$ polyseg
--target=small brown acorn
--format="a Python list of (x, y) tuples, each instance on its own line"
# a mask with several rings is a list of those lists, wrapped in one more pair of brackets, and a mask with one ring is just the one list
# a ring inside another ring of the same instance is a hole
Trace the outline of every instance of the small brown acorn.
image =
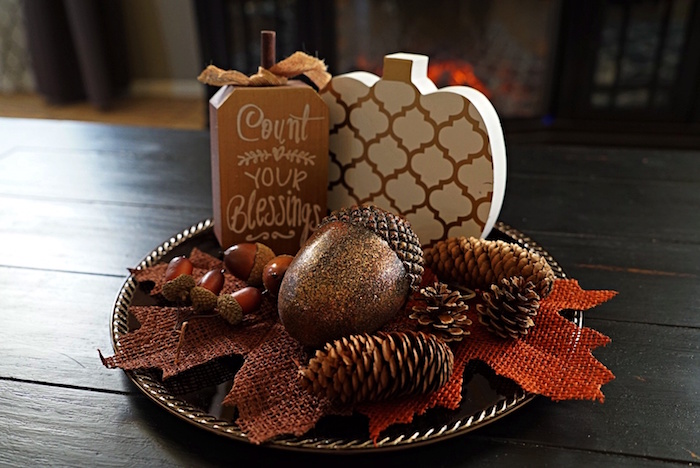
[(170, 260), (166, 269), (164, 276), (164, 280), (167, 282), (172, 280), (183, 274), (191, 275), (193, 271), (193, 265), (187, 257), (183, 256), (178, 256)]
[(268, 292), (274, 296), (277, 296), (284, 276), (288, 268), (294, 257), (290, 255), (284, 254), (274, 258), (267, 263), (263, 269), (262, 277), (263, 285)]
[(262, 286), (262, 274), (264, 266), (275, 256), (274, 252), (264, 244), (258, 243), (241, 243), (229, 247), (224, 253), (224, 264), (228, 272), (252, 286)]
[(423, 270), (422, 266), (423, 258), (419, 240), (406, 220), (373, 206), (354, 207), (335, 212), (323, 220), (312, 236), (299, 251), (285, 273), (278, 295), (278, 310), (281, 321), (290, 335), (304, 345), (319, 346), (344, 336), (363, 333), (372, 333), (394, 317), (405, 303), (411, 290), (418, 287)]
[(238, 290), (231, 294), (220, 295), (217, 301), (216, 308), (219, 314), (226, 320), (233, 325), (240, 323), (244, 315), (258, 309), (262, 299), (262, 295), (259, 289), (251, 286)]
[(225, 281), (224, 271), (220, 269), (213, 269), (204, 274), (201, 279), (197, 282), (197, 286), (202, 287), (210, 291), (214, 294), (218, 296), (223, 288)]
[(162, 288), (161, 293), (168, 301), (175, 302), (184, 302), (189, 298), (191, 290), (196, 286), (194, 278), (189, 274), (182, 274), (165, 283)]
[(201, 312), (213, 310), (217, 304), (217, 297), (223, 288), (225, 280), (223, 270), (215, 269), (204, 274), (197, 284), (190, 292), (190, 297), (194, 308), (197, 312)]

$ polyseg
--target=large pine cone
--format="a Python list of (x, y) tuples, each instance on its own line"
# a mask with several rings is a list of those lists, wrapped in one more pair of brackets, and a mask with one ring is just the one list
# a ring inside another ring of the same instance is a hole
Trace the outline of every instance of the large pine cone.
[(344, 404), (383, 400), (409, 394), (423, 394), (435, 391), (448, 381), (452, 373), (454, 357), (449, 347), (434, 336), (419, 332), (398, 332), (386, 333), (380, 332), (374, 335), (364, 334), (345, 337), (327, 344), (323, 350), (318, 350), (306, 368), (300, 370), (303, 386), (313, 393), (326, 396), (332, 400), (338, 400)]
[(340, 221), (365, 228), (375, 233), (387, 243), (402, 262), (411, 280), (411, 289), (415, 291), (419, 287), (423, 273), (423, 251), (418, 237), (414, 232), (406, 219), (389, 212), (380, 209), (372, 205), (364, 205), (340, 209), (332, 213), (321, 222), (317, 229), (326, 224), (336, 221)]
[(434, 271), (443, 281), (459, 283), (469, 288), (486, 290), (493, 284), (498, 284), (502, 279), (518, 276), (522, 276), (526, 282), (532, 282), (540, 298), (546, 297), (551, 291), (555, 276), (553, 270), (543, 257), (519, 245), (498, 240), (488, 240), (475, 238), (457, 237), (438, 242), (426, 250), (425, 255), (426, 265)]
[(502, 338), (509, 338), (516, 339), (527, 334), (530, 328), (535, 325), (532, 318), (536, 316), (539, 308), (539, 297), (534, 290), (534, 285), (530, 282), (526, 283), (522, 277), (504, 278), (499, 285), (493, 284), (490, 291), (483, 291), (482, 296), (484, 303), (476, 306), (480, 323), (486, 326), (488, 330)]
[(435, 285), (420, 289), (421, 296), (419, 304), (413, 307), (410, 318), (416, 320), (425, 332), (434, 334), (446, 342), (459, 341), (465, 336), (469, 334), (468, 327), (472, 323), (466, 314), (468, 307), (463, 295), (458, 291), (453, 291), (445, 283), (435, 283)]

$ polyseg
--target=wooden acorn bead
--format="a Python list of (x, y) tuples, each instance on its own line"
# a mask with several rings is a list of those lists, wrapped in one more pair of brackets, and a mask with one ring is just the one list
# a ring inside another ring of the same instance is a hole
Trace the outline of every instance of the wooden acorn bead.
[(171, 259), (166, 269), (164, 277), (165, 281), (167, 282), (172, 280), (183, 274), (191, 275), (193, 271), (193, 265), (187, 257), (183, 256), (178, 256)]
[(290, 255), (284, 254), (276, 257), (269, 261), (265, 266), (263, 270), (262, 277), (263, 285), (268, 292), (274, 296), (277, 296), (284, 276), (288, 268), (294, 257)]
[(165, 282), (160, 293), (169, 301), (174, 302), (183, 302), (187, 300), (190, 295), (190, 291), (195, 285), (195, 281), (191, 274), (193, 271), (193, 265), (187, 257), (182, 256), (172, 258), (166, 269), (164, 276)]
[(217, 301), (216, 307), (219, 314), (226, 320), (233, 325), (240, 323), (244, 315), (252, 312), (258, 309), (262, 299), (262, 295), (259, 289), (251, 286), (238, 290), (231, 294), (226, 294), (219, 297)]
[(229, 247), (224, 253), (224, 264), (228, 272), (252, 286), (262, 286), (262, 274), (264, 266), (275, 256), (274, 252), (264, 244), (258, 243), (241, 243)]
[(218, 269), (214, 269), (204, 274), (197, 284), (190, 292), (190, 296), (193, 307), (197, 312), (201, 312), (213, 310), (217, 304), (217, 298), (224, 286), (225, 278), (222, 270)]
[(219, 269), (213, 269), (204, 274), (201, 279), (197, 282), (197, 286), (202, 287), (210, 291), (214, 294), (218, 296), (223, 288), (225, 282), (225, 278), (223, 270)]

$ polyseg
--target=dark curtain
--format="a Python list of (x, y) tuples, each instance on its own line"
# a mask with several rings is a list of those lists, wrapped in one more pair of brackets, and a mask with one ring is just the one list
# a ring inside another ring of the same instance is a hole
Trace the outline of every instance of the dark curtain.
[(108, 109), (114, 98), (126, 89), (129, 80), (122, 8), (120, 1), (68, 0), (25, 0), (24, 5), (29, 50), (36, 79), (37, 89), (50, 103), (59, 104), (87, 98), (98, 109)]

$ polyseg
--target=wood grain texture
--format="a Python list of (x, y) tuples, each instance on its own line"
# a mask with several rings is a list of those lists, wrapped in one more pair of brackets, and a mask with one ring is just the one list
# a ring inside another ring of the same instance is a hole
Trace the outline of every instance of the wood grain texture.
[(653, 461), (633, 456), (600, 453), (550, 445), (534, 445), (526, 442), (478, 436), (459, 437), (419, 448), (374, 454), (358, 454), (350, 457), (328, 454), (291, 452), (250, 445), (214, 436), (191, 425), (162, 410), (142, 396), (129, 396), (54, 387), (0, 380), (0, 419), (4, 422), (0, 429), (0, 464), (7, 466), (57, 465), (84, 466), (319, 466), (355, 467), (364, 465), (391, 467), (422, 466), (456, 467), (460, 466), (489, 467), (505, 463), (509, 466), (530, 466), (545, 461), (553, 466), (599, 466), (604, 463), (622, 467), (659, 466)]
[(542, 245), (563, 267), (569, 276), (576, 278), (584, 289), (613, 289), (619, 292), (612, 307), (594, 308), (586, 316), (604, 319), (693, 327), (700, 328), (700, 297), (696, 293), (700, 275), (700, 245), (670, 242), (654, 242), (650, 240), (626, 239), (610, 236), (576, 236), (534, 231), (528, 233), (537, 242)]
[[(8, 151), (0, 161), (0, 193), (8, 196), (95, 203), (177, 207), (182, 208), (194, 207), (211, 209), (211, 180), (208, 161), (190, 157), (187, 152), (151, 154), (151, 150), (139, 149), (125, 150), (61, 149), (22, 147)], [(182, 166), (184, 171), (173, 171), (169, 168), (175, 165)]]
[(207, 161), (209, 157), (209, 145), (208, 132), (200, 131), (175, 130), (78, 122), (67, 120), (56, 121), (50, 120), (0, 118), (0, 158), (10, 150), (23, 147), (45, 148), (53, 150), (58, 149), (127, 151), (131, 149), (147, 150), (153, 155), (161, 154), (173, 151), (185, 153), (194, 145), (201, 149), (199, 153), (189, 155)]
[(173, 235), (211, 215), (210, 209), (204, 208), (149, 207), (134, 205), (70, 202), (39, 199), (0, 197), (3, 208), (0, 212), (0, 265), (27, 268), (124, 276), (127, 268), (135, 266), (156, 247)]
[(98, 357), (98, 348), (106, 355), (112, 354), (112, 345), (109, 333), (112, 309), (116, 295), (125, 279), (117, 277), (0, 267), (0, 282), (2, 290), (0, 297), (0, 310), (13, 312), (3, 313), (0, 334), (0, 378), (6, 378), (96, 389), (125, 392), (133, 390), (123, 372), (114, 372), (104, 368)]
[(606, 398), (605, 403), (570, 401), (554, 403), (541, 398), (524, 410), (484, 428), (483, 434), (520, 441), (567, 446), (610, 453), (624, 453), (642, 457), (689, 462), (695, 461), (690, 452), (697, 453), (698, 432), (697, 422), (700, 417), (700, 330), (686, 328), (611, 322), (586, 318), (584, 314), (584, 323), (612, 337), (612, 344), (593, 352), (596, 357), (615, 373), (616, 379), (603, 387)]
[(580, 180), (632, 180), (640, 182), (700, 182), (700, 167), (697, 163), (700, 151), (696, 150), (687, 150), (583, 146), (547, 145), (520, 145), (508, 147), (509, 157), (508, 163), (510, 172), (526, 175), (546, 176), (557, 179)]

